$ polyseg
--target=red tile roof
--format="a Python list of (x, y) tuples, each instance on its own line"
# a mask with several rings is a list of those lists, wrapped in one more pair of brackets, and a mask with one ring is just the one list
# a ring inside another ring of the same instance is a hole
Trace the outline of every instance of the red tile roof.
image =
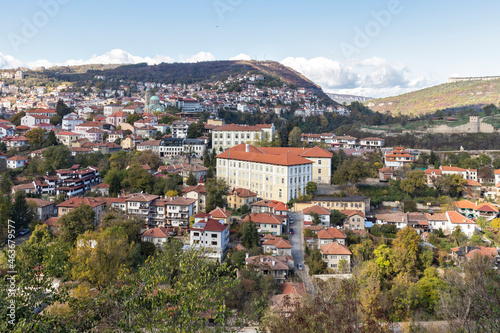
[(303, 214), (305, 215), (309, 215), (315, 213), (319, 214), (320, 215), (330, 215), (330, 211), (329, 210), (325, 208), (320, 206), (315, 205), (304, 209), (303, 210)]
[(448, 217), (450, 222), (453, 224), (475, 224), (475, 222), (454, 211), (447, 211), (446, 213)]
[(282, 224), (284, 219), (281, 217), (273, 214), (265, 213), (252, 213), (248, 215), (243, 219), (243, 222), (247, 222), (251, 219), (252, 223), (267, 224)]
[(232, 215), (232, 211), (229, 211), (219, 207), (216, 208), (209, 213), (212, 217), (212, 218), (219, 219), (225, 219), (231, 216)]
[(346, 235), (342, 233), (342, 232), (335, 228), (326, 228), (328, 229), (323, 229), (317, 232), (318, 239), (346, 239)]
[(323, 254), (338, 255), (352, 255), (352, 252), (345, 246), (338, 243), (334, 241), (334, 242), (329, 243), (321, 246), (321, 253)]
[(215, 219), (209, 219), (202, 221), (201, 221), (194, 224), (190, 229), (190, 230), (201, 231), (206, 231), (221, 232), (225, 230), (228, 226), (228, 225), (220, 223), (220, 221)]
[(295, 154), (290, 151), (284, 151), (279, 155), (268, 154), (261, 152), (253, 152), (255, 147), (249, 145), (249, 148), (254, 147), (247, 152), (245, 150), (245, 144), (241, 144), (229, 149), (215, 157), (219, 158), (237, 160), (254, 162), (278, 165), (290, 166), (294, 165), (313, 164), (313, 162)]
[(236, 188), (230, 193), (233, 195), (244, 198), (247, 197), (256, 197), (257, 195), (257, 194), (247, 189), (241, 188)]

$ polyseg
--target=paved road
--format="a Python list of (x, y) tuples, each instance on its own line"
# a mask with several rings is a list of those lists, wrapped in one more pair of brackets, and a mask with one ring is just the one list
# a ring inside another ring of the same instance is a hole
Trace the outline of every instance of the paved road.
[(303, 214), (292, 213), (291, 215), (294, 221), (295, 222), (289, 226), (294, 229), (294, 235), (289, 235), (289, 239), (292, 246), (292, 255), (294, 259), (296, 266), (299, 263), (303, 264), (304, 270), (300, 271), (296, 270), (296, 272), (302, 279), (306, 288), (311, 294), (315, 294), (314, 286), (311, 278), (308, 272), (308, 268), (304, 262), (304, 256), (303, 233)]

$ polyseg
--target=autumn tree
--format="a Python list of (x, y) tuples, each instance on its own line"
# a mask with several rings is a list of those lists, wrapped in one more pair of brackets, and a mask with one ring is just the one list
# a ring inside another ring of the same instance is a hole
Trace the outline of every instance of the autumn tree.
[(406, 178), (401, 181), (400, 186), (401, 190), (413, 196), (418, 190), (425, 188), (427, 183), (427, 179), (423, 170), (411, 170), (406, 176)]
[(35, 127), (26, 133), (26, 137), (31, 145), (33, 146), (31, 147), (40, 147), (45, 141), (44, 137), (45, 133), (45, 130), (39, 127)]
[(98, 232), (92, 232), (88, 231), (84, 234), (79, 236), (74, 249), (71, 254), (70, 261), (72, 265), (72, 278), (81, 281), (85, 281), (96, 287), (99, 291), (103, 289), (116, 279), (121, 270), (125, 269), (128, 265), (129, 254), (133, 244), (129, 244), (127, 234), (122, 227), (114, 226)]
[(405, 274), (416, 275), (418, 267), (420, 237), (414, 229), (410, 227), (405, 227), (398, 232), (394, 241), (393, 240), (392, 252), (390, 256), (390, 260), (392, 264), (394, 272), (397, 274)]
[(154, 180), (152, 175), (148, 171), (144, 169), (139, 165), (135, 165), (131, 167), (127, 170), (126, 176), (122, 182), (122, 187), (126, 188), (131, 192), (140, 192), (142, 191), (147, 193), (151, 193), (153, 188)]
[(290, 132), (288, 137), (288, 141), (291, 147), (301, 147), (302, 145), (301, 138), (302, 140), (301, 134), (302, 136), (302, 132), (299, 127), (294, 127), (291, 132)]
[(94, 228), (95, 213), (90, 205), (80, 205), (73, 209), (68, 213), (59, 218), (58, 222), (60, 223), (59, 239), (66, 243), (73, 244), (78, 236)]

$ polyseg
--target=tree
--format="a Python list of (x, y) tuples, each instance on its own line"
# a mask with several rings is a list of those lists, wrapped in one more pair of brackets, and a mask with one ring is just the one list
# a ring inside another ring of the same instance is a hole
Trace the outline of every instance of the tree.
[(306, 194), (311, 196), (317, 191), (317, 187), (316, 183), (311, 181), (312, 182), (308, 182), (305, 189), (306, 190)]
[(496, 218), (492, 220), (490, 224), (490, 227), (496, 229), (500, 229), (500, 218)]
[(35, 213), (33, 210), (28, 204), (25, 193), (22, 191), (18, 191), (15, 195), (14, 203), (12, 206), (12, 219), (15, 223), (17, 232), (21, 231), (24, 228), (28, 227), (35, 218)]
[(210, 212), (217, 207), (223, 207), (227, 206), (227, 202), (225, 198), (228, 192), (226, 184), (223, 179), (212, 178), (207, 180), (205, 187), (207, 192), (206, 212)]
[(24, 111), (23, 111), (16, 113), (16, 114), (9, 118), (9, 120), (12, 124), (16, 126), (20, 126), (21, 124), (21, 118), (23, 118), (26, 114), (26, 112)]
[(111, 196), (117, 196), (120, 192), (122, 188), (122, 182), (126, 176), (127, 173), (126, 170), (120, 170), (116, 168), (112, 168), (114, 169), (109, 170), (104, 178), (104, 182), (110, 185), (109, 192)]
[(13, 185), (8, 172), (5, 172), (1, 174), (0, 179), (0, 192), (4, 194), (9, 194), (11, 191), (12, 185)]
[(346, 215), (342, 213), (338, 210), (332, 210), (330, 216), (330, 221), (331, 225), (338, 226), (342, 226), (345, 218), (346, 218)]
[(369, 164), (358, 158), (346, 160), (338, 167), (333, 176), (333, 181), (338, 184), (355, 184), (365, 178), (372, 176)]
[(126, 188), (131, 192), (138, 192), (142, 191), (150, 194), (153, 188), (154, 180), (152, 175), (148, 171), (144, 169), (139, 165), (134, 165), (128, 169), (128, 171), (125, 177), (122, 182), (122, 187)]
[(301, 137), (302, 132), (299, 127), (294, 127), (290, 133), (289, 136), (289, 143), (291, 147), (298, 147), (302, 146)]
[(0, 239), (4, 240), (7, 236), (8, 230), (8, 221), (11, 217), (12, 213), (12, 204), (9, 196), (0, 195)]
[(259, 246), (259, 235), (256, 227), (254, 223), (253, 223), (250, 218), (249, 221), (244, 224), (243, 227), (241, 242), (244, 246), (248, 249)]
[(138, 114), (134, 112), (134, 113), (127, 116), (126, 121), (128, 123), (132, 125), (133, 125), (133, 123), (141, 119), (141, 118)]
[(46, 131), (39, 127), (35, 127), (27, 132), (26, 134), (26, 138), (27, 138), (32, 147), (38, 147), (42, 145), (45, 141), (44, 136)]
[(413, 196), (418, 190), (425, 188), (427, 183), (427, 179), (423, 170), (415, 170), (408, 172), (406, 178), (401, 181), (400, 186), (401, 190)]
[(42, 154), (46, 171), (53, 171), (59, 169), (68, 168), (73, 165), (73, 157), (71, 156), (71, 152), (69, 148), (64, 145), (56, 146), (48, 147)]
[(416, 212), (417, 210), (417, 205), (415, 201), (409, 198), (405, 198), (403, 201), (403, 211), (406, 212)]
[(195, 176), (193, 172), (191, 171), (190, 171), (187, 178), (186, 183), (186, 185), (190, 186), (194, 186), (197, 185), (198, 181)]
[(191, 139), (195, 139), (203, 135), (205, 127), (205, 126), (204, 122), (200, 119), (198, 122), (194, 122), (190, 124), (188, 128), (187, 137)]
[(157, 170), (159, 166), (163, 164), (163, 163), (159, 155), (151, 151), (145, 151), (143, 152), (135, 155), (131, 162), (131, 164), (137, 163), (143, 165), (149, 165), (153, 170)]
[(166, 196), (169, 197), (174, 197), (178, 196), (178, 191), (176, 190), (169, 190), (168, 192), (167, 190)]
[(59, 239), (66, 243), (73, 244), (79, 235), (80, 235), (87, 231), (95, 229), (94, 228), (95, 213), (90, 205), (80, 205), (61, 217), (58, 222), (60, 223)]
[(85, 281), (96, 287), (98, 290), (102, 290), (116, 279), (121, 270), (128, 266), (129, 256), (132, 246), (128, 241), (128, 237), (125, 231), (121, 227), (114, 226), (98, 232), (92, 232), (88, 231), (84, 234), (78, 237), (76, 245), (70, 256), (70, 261), (72, 265), (72, 278), (81, 281)]
[(393, 242), (392, 253), (390, 258), (395, 274), (409, 274), (413, 276), (416, 275), (418, 266), (420, 237), (414, 229), (410, 227), (406, 227), (398, 231), (396, 238)]
[(101, 218), (99, 226), (102, 230), (114, 227), (118, 227), (124, 230), (128, 237), (130, 243), (137, 240), (139, 234), (141, 230), (144, 226), (144, 221), (137, 217), (133, 217), (128, 215), (121, 210), (115, 209), (108, 209), (104, 215)]
[(46, 142), (45, 142), (44, 146), (48, 147), (57, 145), (57, 139), (55, 134), (54, 131), (49, 131)]
[(321, 220), (318, 213), (313, 212), (311, 215), (311, 216), (313, 219), (313, 221), (312, 221), (314, 225), (318, 225), (321, 224)]

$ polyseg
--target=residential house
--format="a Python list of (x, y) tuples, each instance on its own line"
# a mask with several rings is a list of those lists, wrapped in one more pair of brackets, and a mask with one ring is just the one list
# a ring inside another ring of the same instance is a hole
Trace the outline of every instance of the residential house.
[(103, 215), (105, 208), (105, 201), (99, 200), (96, 198), (79, 197), (75, 197), (56, 205), (58, 212), (58, 218), (68, 213), (74, 209), (82, 205), (89, 205), (95, 213), (94, 225), (98, 225), (101, 217)]
[(64, 131), (56, 133), (56, 137), (58, 141), (69, 147), (73, 146), (72, 145), (72, 142), (77, 140), (81, 138), (82, 136), (81, 134), (69, 131)]
[(216, 127), (212, 129), (212, 147), (218, 152), (238, 145), (244, 143), (252, 143), (264, 140), (271, 140), (275, 132), (275, 128), (274, 125), (263, 125), (251, 126), (243, 125), (230, 124), (222, 126)]
[(43, 222), (44, 221), (56, 215), (57, 215), (57, 209), (54, 202), (46, 200), (34, 198), (28, 198), (26, 199), (29, 205), (32, 205), (36, 207), (36, 215), (38, 219), (39, 220)]
[(264, 253), (276, 255), (281, 256), (292, 256), (292, 247), (291, 243), (287, 240), (280, 237), (273, 236), (272, 234), (267, 234), (264, 238), (264, 242), (262, 243), (263, 251)]
[(106, 122), (111, 124), (115, 126), (116, 127), (120, 126), (124, 123), (125, 123), (127, 118), (129, 115), (128, 113), (121, 111), (114, 113), (106, 117)]
[(206, 258), (217, 260), (218, 262), (222, 262), (227, 254), (229, 238), (229, 226), (215, 219), (205, 218), (205, 220), (194, 224), (189, 230), (190, 232), (190, 249), (202, 251), (202, 255), (208, 257)]
[(294, 262), (293, 257), (289, 256), (284, 256), (264, 255), (248, 257), (248, 253), (245, 262), (246, 266), (253, 269), (256, 272), (265, 276), (272, 276), (275, 282), (280, 283), (284, 283), (290, 275), (290, 271), (294, 269)]
[(221, 221), (223, 220), (225, 224), (231, 224), (231, 218), (232, 212), (225, 209), (223, 208), (217, 207), (209, 213), (211, 217), (212, 218)]
[(318, 246), (319, 247), (329, 243), (336, 242), (342, 245), (346, 245), (346, 239), (347, 239), (346, 235), (336, 228), (325, 228), (323, 229), (322, 229), (317, 232)]
[(343, 210), (340, 212), (346, 216), (346, 218), (344, 224), (344, 228), (347, 230), (364, 230), (365, 228), (365, 215), (363, 211), (353, 210)]
[(160, 226), (155, 228), (148, 229), (142, 233), (141, 238), (142, 242), (149, 242), (154, 244), (158, 249), (162, 249), (163, 245), (167, 243), (168, 241), (168, 232), (166, 228)]
[(330, 210), (320, 206), (315, 205), (310, 207), (303, 209), (302, 213), (304, 214), (304, 225), (310, 225), (314, 224), (314, 218), (315, 214), (317, 214), (319, 218), (319, 224), (323, 226), (328, 227), (330, 226)]
[(341, 268), (341, 260), (345, 261), (345, 265), (344, 268), (350, 271), (350, 268), (352, 252), (344, 245), (342, 245), (337, 242), (331, 242), (320, 246), (320, 251), (322, 255), (323, 260), (326, 264), (328, 268), (334, 271), (338, 272)]
[(198, 186), (193, 186), (187, 187), (182, 190), (182, 195), (187, 198), (196, 200), (195, 201), (195, 211), (198, 213), (204, 210), (205, 208), (206, 203), (207, 199), (207, 192), (204, 185), (196, 185)]
[(258, 198), (256, 193), (244, 188), (237, 188), (230, 191), (227, 197), (228, 206), (236, 210), (239, 209), (245, 204), (249, 209), (252, 204), (257, 201)]
[(473, 259), (476, 255), (481, 255), (491, 259), (493, 266), (498, 267), (500, 263), (500, 257), (497, 248), (493, 247), (473, 246), (465, 246), (459, 247), (451, 248), (451, 256), (453, 260), (459, 264), (463, 264), (469, 260)]
[(15, 169), (24, 167), (28, 162), (28, 159), (24, 157), (17, 155), (14, 156), (7, 159), (7, 168), (11, 169)]
[(266, 213), (249, 213), (243, 220), (243, 222), (249, 222), (250, 220), (255, 224), (258, 229), (258, 232), (263, 233), (270, 233), (273, 235), (278, 236), (283, 233), (283, 224), (286, 220), (282, 217), (277, 215)]

